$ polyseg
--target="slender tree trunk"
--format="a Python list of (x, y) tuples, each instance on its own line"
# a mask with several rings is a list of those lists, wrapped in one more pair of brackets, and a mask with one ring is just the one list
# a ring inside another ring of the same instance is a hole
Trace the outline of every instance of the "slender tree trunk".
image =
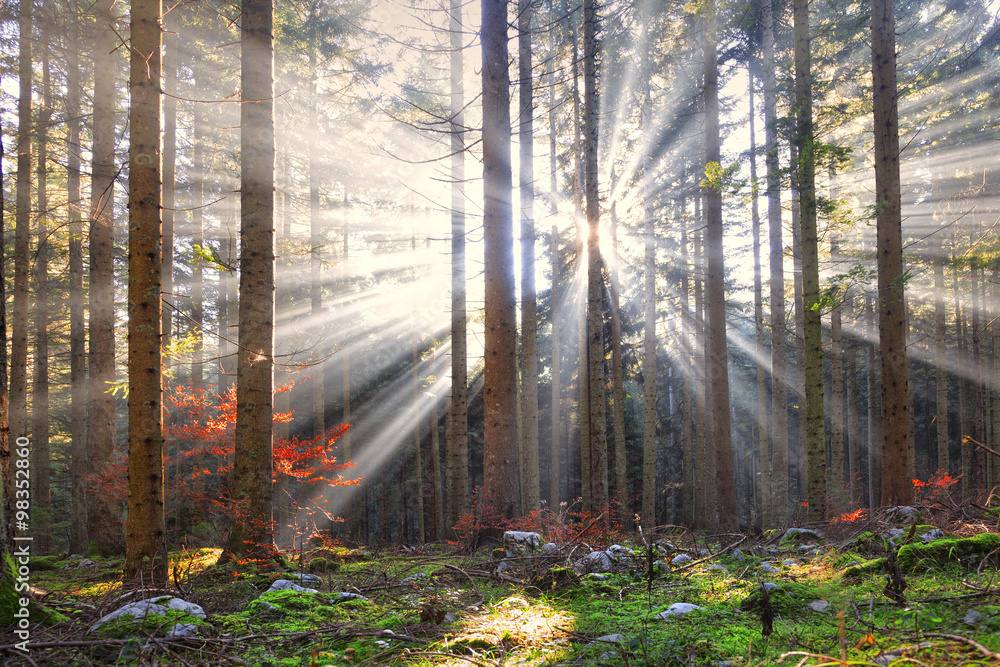
[(40, 21), (40, 45), (42, 52), (42, 99), (37, 120), (37, 157), (36, 173), (38, 210), (36, 228), (37, 236), (34, 271), (35, 285), (34, 322), (35, 328), (34, 343), (35, 349), (32, 391), (32, 509), (34, 544), (37, 553), (46, 554), (52, 550), (52, 518), (50, 513), (51, 487), (51, 466), (49, 433), (49, 310), (48, 257), (50, 253), (48, 238), (48, 131), (52, 112), (50, 62), (48, 43), (50, 19), (44, 15)]
[(28, 437), (28, 409), (27, 404), (29, 296), (31, 214), (32, 114), (32, 45), (33, 3), (29, 0), (20, 0), (18, 75), (20, 86), (18, 104), (16, 199), (14, 247), (14, 259), (10, 394), (10, 427), (14, 438)]
[[(8, 367), (7, 344), (0, 345), (0, 554), (12, 554), (14, 549), (15, 504), (15, 491), (10, 468), (11, 456), (9, 418)], [(0, 279), (0, 340), (7, 341), (6, 309), (6, 281)], [(5, 247), (6, 224), (4, 212), (5, 208), (4, 188), (0, 188), (0, 247)], [(4, 573), (0, 575), (0, 586), (10, 586), (12, 574), (4, 567)], [(0, 276), (4, 276), (7, 262), (6, 253), (0, 252)], [(0, 128), (0, 164), (5, 154), (2, 128)]]
[[(191, 199), (192, 245), (203, 248), (205, 244), (204, 239), (205, 161), (204, 138), (203, 104), (195, 104), (192, 116), (193, 142), (193, 150), (191, 176)], [(191, 262), (191, 329), (194, 342), (192, 352), (191, 381), (193, 386), (197, 391), (205, 387), (204, 379), (204, 261), (196, 255)], [(199, 57), (196, 56), (192, 65), (195, 81), (199, 80), (202, 69)]]
[(806, 451), (808, 515), (813, 521), (826, 518), (826, 451), (824, 417), (822, 333), (819, 304), (820, 294), (818, 244), (816, 213), (814, 140), (812, 113), (812, 81), (810, 48), (809, 9), (807, 0), (795, 0), (793, 4), (795, 67), (795, 130), (802, 255), (803, 343), (805, 386)]
[[(693, 256), (694, 276), (694, 354), (696, 371), (695, 392), (696, 455), (698, 459), (696, 510), (694, 524), (696, 528), (707, 528), (714, 525), (716, 501), (714, 467), (714, 449), (711, 433), (711, 413), (708, 407), (707, 359), (705, 340), (704, 298), (703, 287), (703, 256), (700, 230), (696, 229), (694, 233)], [(695, 218), (699, 223), (702, 221), (700, 201), (696, 194)]]
[[(114, 214), (116, 72), (118, 68), (114, 0), (100, 0), (95, 8), (98, 35), (95, 43), (92, 164), (89, 242), (90, 298), (89, 379), (87, 443), (90, 474), (102, 474), (111, 463), (115, 442), (115, 398), (108, 390), (115, 379), (114, 295), (113, 268)], [(90, 494), (88, 513), (90, 538), (105, 555), (119, 555), (126, 551), (120, 521), (121, 509), (99, 494)]]
[(763, 71), (763, 99), (765, 131), (765, 158), (768, 211), (770, 313), (771, 335), (771, 437), (772, 445), (770, 503), (773, 515), (770, 525), (784, 526), (787, 520), (789, 504), (788, 491), (788, 470), (787, 347), (784, 274), (783, 267), (784, 255), (778, 150), (774, 47), (773, 8), (771, 0), (762, 0), (763, 42), (762, 49)]
[[(550, 438), (549, 510), (559, 513), (561, 496), (560, 492), (562, 471), (560, 466), (561, 395), (561, 366), (562, 342), (560, 316), (561, 312), (560, 268), (560, 241), (557, 225), (553, 222), (551, 233), (551, 311), (552, 379), (551, 383)], [(548, 98), (549, 144), (549, 174), (550, 178), (549, 195), (550, 213), (555, 219), (558, 214), (558, 190), (557, 181), (555, 77), (554, 73), (556, 53), (554, 31), (549, 31)], [(549, 0), (549, 10), (552, 15), (553, 2)]]
[[(842, 310), (840, 304), (835, 304), (831, 314), (831, 328), (830, 362), (831, 372), (830, 396), (830, 469), (828, 477), (829, 493), (832, 505), (831, 512), (834, 516), (839, 516), (847, 510), (849, 487), (845, 487), (844, 478), (845, 450), (844, 370), (842, 332)], [(831, 261), (835, 272), (839, 269), (842, 259), (839, 249), (839, 233), (835, 230), (830, 230)]]
[[(651, 157), (647, 155), (643, 163), (642, 194), (644, 221), (644, 347), (642, 373), (643, 377), (643, 476), (642, 499), (642, 527), (648, 531), (652, 529), (656, 520), (655, 510), (656, 490), (655, 482), (657, 445), (656, 430), (656, 378), (657, 374), (656, 351), (656, 300), (655, 287), (656, 253), (655, 224), (652, 203), (652, 190)], [(684, 469), (686, 475), (692, 463), (689, 448), (685, 447), (683, 457)], [(690, 507), (685, 501), (684, 508), (689, 520)], [(686, 265), (681, 267), (682, 273), (686, 274)]]
[(438, 406), (438, 398), (436, 394), (432, 399), (430, 409), (430, 422), (431, 426), (430, 435), (430, 457), (428, 466), (430, 479), (430, 490), (429, 499), (431, 507), (429, 512), (432, 519), (432, 529), (430, 537), (431, 541), (437, 542), (443, 538), (444, 523), (443, 504), (441, 500), (440, 447)]
[(765, 357), (764, 328), (760, 239), (761, 227), (759, 208), (757, 164), (754, 99), (753, 93), (755, 80), (754, 67), (749, 67), (748, 72), (749, 121), (751, 154), (750, 161), (752, 189), (752, 245), (754, 264), (754, 317), (756, 325), (755, 330), (755, 355), (757, 359), (757, 436), (759, 473), (756, 477), (756, 491), (760, 504), (760, 515), (765, 523), (771, 520), (771, 461), (767, 414), (767, 375), (763, 361)]
[(419, 363), (420, 359), (418, 331), (414, 325), (411, 370), (413, 425), (414, 453), (414, 481), (416, 500), (417, 530), (417, 543), (424, 543), (426, 535), (426, 526), (424, 509), (424, 485), (423, 462), (421, 439), (421, 386), (422, 382), (419, 373)]
[(87, 382), (86, 371), (86, 337), (84, 313), (82, 196), (81, 190), (80, 100), (81, 94), (79, 20), (77, 15), (78, 7), (75, 1), (70, 5), (72, 14), (67, 52), (67, 180), (69, 239), (69, 278), (71, 420), (70, 424), (72, 497), (70, 553), (85, 554), (88, 546), (88, 485), (85, 477), (89, 474), (86, 441), (87, 408), (86, 403)]
[[(351, 411), (352, 382), (351, 377), (351, 340), (353, 328), (349, 319), (344, 326), (345, 343), (340, 353), (342, 357), (342, 423), (350, 425), (352, 420)], [(350, 259), (349, 255), (350, 223), (349, 211), (350, 207), (347, 185), (345, 183), (343, 204), (344, 214), (342, 270), (344, 277), (345, 290), (350, 296)], [(346, 532), (349, 537), (357, 535), (356, 516), (358, 511), (357, 494), (354, 489), (348, 489), (350, 499), (347, 507)], [(351, 461), (353, 454), (350, 428), (338, 440), (344, 462)], [(443, 538), (442, 529), (438, 528), (437, 539)], [(439, 511), (443, 510), (443, 503), (439, 503)]]
[(738, 519), (731, 439), (728, 364), (725, 312), (725, 279), (722, 210), (722, 182), (712, 182), (712, 170), (721, 171), (719, 125), (718, 68), (715, 7), (710, 7), (705, 32), (705, 102), (706, 114), (705, 129), (706, 179), (709, 183), (704, 192), (706, 211), (705, 250), (707, 257), (706, 295), (708, 319), (708, 363), (713, 428), (711, 434), (714, 443), (719, 525), (721, 530), (730, 530), (736, 527)]
[[(317, 141), (310, 141), (308, 147), (309, 179), (310, 263), (310, 281), (309, 286), (312, 327), (317, 328), (321, 327), (323, 312), (322, 285), (322, 256), (321, 251), (323, 244), (321, 233), (320, 208), (320, 184), (321, 166)], [(314, 352), (314, 361), (309, 370), (312, 393), (312, 437), (318, 437), (325, 432), (325, 364), (323, 360), (325, 353), (320, 338), (316, 343), (317, 348)], [(317, 114), (318, 95), (317, 86), (317, 38), (314, 29), (310, 32), (309, 45), (310, 50), (309, 59), (312, 79), (310, 83), (309, 126), (313, 132), (319, 133)], [(315, 26), (315, 15), (311, 24)]]
[(522, 450), (524, 510), (528, 512), (538, 508), (540, 500), (539, 478), (537, 324), (535, 282), (535, 259), (533, 118), (531, 21), (533, 12), (531, 0), (519, 0), (518, 7), (519, 123), (519, 184), (521, 217), (521, 352)]
[(891, 0), (874, 0), (872, 7), (872, 45), (873, 61), (876, 197), (878, 252), (879, 333), (881, 368), (883, 468), (882, 473), (882, 502), (893, 505), (913, 503), (912, 471), (913, 453), (906, 358), (906, 315), (905, 308), (899, 165), (898, 115), (897, 108), (895, 22)]
[(949, 439), (948, 386), (946, 332), (944, 271), (945, 258), (941, 233), (937, 232), (933, 237), (932, 252), (934, 256), (935, 331), (936, 374), (936, 394), (935, 419), (937, 454), (936, 470), (946, 473), (950, 472), (949, 447)]
[(633, 516), (630, 506), (626, 473), (627, 469), (627, 457), (624, 407), (625, 403), (622, 337), (622, 329), (618, 278), (617, 235), (618, 225), (616, 204), (611, 205), (611, 235), (612, 257), (609, 283), (611, 302), (611, 339), (612, 389), (612, 418), (614, 442), (614, 457), (615, 467), (614, 474), (618, 517), (618, 523), (624, 530), (630, 530)]
[(166, 585), (168, 571), (164, 499), (163, 464), (161, 321), (161, 221), (160, 217), (161, 165), (161, 26), (162, 6), (160, 0), (139, 0), (131, 4), (131, 56), (129, 128), (129, 214), (128, 351), (129, 403), (128, 511), (126, 525), (126, 556), (123, 573), (126, 580), (141, 580), (142, 584)]
[(603, 303), (604, 284), (603, 277), (604, 264), (600, 249), (598, 176), (597, 169), (598, 127), (597, 56), (598, 44), (596, 36), (597, 26), (596, 11), (593, 0), (583, 0), (584, 20), (583, 60), (584, 70), (584, 145), (586, 214), (589, 232), (587, 245), (588, 267), (588, 331), (590, 464), (592, 507), (594, 512), (603, 512), (609, 503), (608, 486), (605, 382), (604, 378)]
[[(696, 446), (694, 427), (694, 399), (696, 383), (693, 370), (683, 374), (684, 391), (682, 406), (682, 426), (684, 446), (683, 460), (684, 464), (684, 497), (683, 522), (684, 526), (693, 526), (697, 515), (696, 506), (700, 506), (702, 500), (696, 492), (696, 466), (700, 466), (697, 455), (700, 450)], [(689, 291), (690, 268), (688, 256), (686, 197), (682, 196), (678, 207), (680, 224), (679, 236), (680, 246), (680, 309), (682, 320), (682, 336), (681, 353), (693, 360), (695, 346), (692, 342), (695, 325), (695, 319), (690, 312)], [(682, 185), (686, 180), (686, 164), (682, 172)]]
[[(877, 345), (871, 342), (867, 347), (868, 434), (869, 478), (869, 503), (871, 507), (879, 507), (881, 496), (882, 460), (880, 407), (879, 402), (878, 382)], [(871, 296), (866, 296), (866, 340), (873, 340), (876, 326), (873, 300)]]
[(273, 451), (272, 447), (274, 283), (274, 122), (273, 49), (274, 0), (242, 0), (241, 48), (241, 229), (238, 374), (233, 479), (234, 515), (221, 563), (234, 556), (245, 555), (259, 559), (270, 558), (274, 551), (272, 511)]
[(463, 20), (460, 0), (450, 0), (450, 34), (451, 48), (450, 69), (451, 89), (450, 93), (451, 141), (451, 239), (452, 285), (451, 340), (452, 344), (451, 367), (451, 401), (449, 417), (451, 427), (446, 456), (447, 460), (446, 489), (449, 509), (448, 516), (449, 530), (457, 524), (460, 517), (469, 512), (467, 381), (466, 296), (464, 181), (464, 100), (462, 38)]
[(173, 255), (176, 197), (177, 116), (179, 45), (179, 10), (175, 8), (164, 16), (163, 51), (164, 91), (163, 101), (164, 123), (163, 132), (162, 244), (162, 260), (161, 279), (164, 303), (161, 326), (162, 335), (161, 344), (166, 350), (172, 342), (173, 313), (175, 301), (173, 294)]
[(485, 284), (485, 359), (484, 382), (485, 420), (484, 447), (484, 479), (489, 500), (498, 517), (509, 518), (520, 515), (516, 420), (516, 327), (513, 264), (513, 227), (511, 203), (511, 175), (508, 52), (506, 3), (498, 0), (482, 0), (483, 122)]

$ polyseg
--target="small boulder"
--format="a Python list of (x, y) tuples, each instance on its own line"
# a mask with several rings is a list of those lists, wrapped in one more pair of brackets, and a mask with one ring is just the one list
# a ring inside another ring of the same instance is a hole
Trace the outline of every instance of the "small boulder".
[(815, 600), (807, 604), (807, 607), (813, 611), (822, 613), (829, 609), (830, 605), (827, 601), (823, 600)]
[(611, 558), (606, 551), (593, 551), (585, 556), (576, 563), (575, 567), (580, 571), (587, 573), (602, 573), (611, 572), (613, 568), (613, 563)]
[(690, 555), (681, 553), (677, 555), (670, 559), (670, 564), (674, 566), (683, 564), (692, 561), (693, 559)]
[(183, 624), (179, 623), (174, 625), (167, 635), (167, 638), (176, 638), (197, 637), (198, 633), (197, 625), (189, 624)]
[(706, 569), (709, 571), (718, 571), (724, 573), (729, 573), (729, 570), (724, 565), (718, 564), (709, 564)]
[(548, 542), (543, 545), (541, 551), (543, 555), (548, 556), (553, 556), (559, 554), (559, 548), (556, 544), (552, 542)]
[(938, 528), (934, 528), (922, 534), (920, 538), (924, 543), (928, 543), (933, 541), (947, 537), (947, 534), (942, 530)]
[(816, 530), (794, 527), (786, 530), (781, 539), (781, 543), (792, 542), (820, 542), (824, 540), (823, 534)]
[(886, 509), (884, 515), (886, 519), (897, 524), (919, 524), (923, 521), (920, 512), (915, 508), (911, 506), (895, 506)]
[(963, 618), (962, 622), (967, 625), (976, 625), (982, 622), (986, 617), (978, 611), (974, 610), (969, 610)]
[(339, 601), (354, 600), (367, 600), (367, 598), (359, 594), (354, 593), (350, 592), (338, 592), (333, 594), (333, 597)]
[(541, 536), (537, 532), (517, 531), (506, 531), (503, 535), (502, 542), (505, 547), (517, 549), (527, 549), (525, 548), (535, 549), (539, 548), (542, 544)]
[(302, 585), (307, 586), (318, 586), (322, 584), (322, 579), (317, 575), (306, 573), (292, 573), (288, 575), (289, 579), (297, 581)]
[(288, 590), (311, 593), (318, 593), (318, 590), (301, 586), (285, 579), (280, 579), (273, 582), (266, 592), (269, 592), (283, 590)]
[(778, 573), (779, 569), (775, 567), (770, 563), (766, 561), (760, 563), (759, 568), (760, 572), (771, 573)]
[(664, 620), (674, 616), (682, 616), (697, 610), (702, 610), (703, 607), (689, 603), (673, 603), (668, 609), (658, 614), (657, 617)]
[(127, 604), (117, 610), (106, 615), (100, 619), (91, 627), (90, 631), (95, 631), (103, 625), (122, 617), (129, 617), (134, 621), (153, 614), (164, 615), (171, 610), (180, 611), (186, 614), (203, 619), (206, 618), (206, 613), (199, 605), (168, 596), (134, 602)]
[(591, 645), (601, 643), (620, 643), (625, 640), (624, 635), (618, 633), (601, 636), (588, 643)]

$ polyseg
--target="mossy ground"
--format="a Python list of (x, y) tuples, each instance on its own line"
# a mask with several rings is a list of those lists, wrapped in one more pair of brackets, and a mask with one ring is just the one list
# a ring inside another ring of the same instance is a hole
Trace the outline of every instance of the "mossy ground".
[[(803, 656), (780, 657), (791, 652), (839, 657), (843, 649), (852, 664), (864, 664), (883, 652), (928, 643), (932, 646), (893, 657), (899, 663), (931, 665), (994, 664), (972, 646), (933, 633), (965, 636), (1000, 654), (1000, 598), (993, 592), (998, 563), (984, 552), (978, 558), (962, 544), (921, 551), (918, 569), (905, 572), (907, 605), (896, 605), (883, 595), (886, 577), (878, 566), (844, 575), (854, 562), (865, 563), (872, 557), (858, 540), (825, 545), (817, 556), (805, 556), (794, 546), (776, 547), (765, 539), (756, 545), (744, 543), (740, 560), (727, 553), (690, 569), (659, 574), (650, 582), (643, 549), (634, 550), (630, 565), (602, 580), (578, 576), (566, 569), (569, 547), (560, 556), (524, 558), (500, 578), (489, 550), (465, 557), (444, 546), (428, 546), (415, 555), (388, 551), (315, 554), (326, 561), (318, 594), (283, 591), (262, 594), (275, 579), (290, 577), (288, 572), (259, 572), (212, 566), (219, 550), (173, 554), (185, 593), (176, 595), (203, 606), (209, 615), (199, 641), (154, 643), (143, 637), (162, 635), (163, 617), (127, 632), (101, 633), (109, 643), (83, 647), (38, 649), (30, 655), (38, 664), (93, 665), (116, 664), (229, 664), (286, 666), (411, 665), (685, 665), (795, 665)], [(32, 585), (66, 620), (52, 627), (33, 630), (32, 641), (94, 640), (100, 637), (85, 631), (103, 614), (117, 607), (119, 569), (116, 562), (96, 558), (96, 568), (43, 569), (32, 572)], [(765, 580), (779, 584), (769, 597), (775, 614), (773, 635), (763, 637), (759, 588)], [(694, 603), (704, 609), (663, 620), (656, 616), (675, 602)], [(758, 565), (765, 560), (779, 567), (777, 574), (762, 575)], [(309, 572), (309, 558), (294, 559), (296, 571)], [(963, 621), (973, 608), (982, 616), (974, 626)], [(830, 605), (823, 613), (808, 608), (815, 599)], [(621, 635), (621, 642), (593, 642), (606, 635)], [(337, 592), (354, 592), (366, 599), (342, 599)], [(997, 535), (975, 538), (987, 547)], [(707, 569), (713, 564), (723, 564), (729, 572)], [(938, 558), (939, 552), (956, 553), (962, 557)], [(573, 561), (586, 552), (577, 548)]]

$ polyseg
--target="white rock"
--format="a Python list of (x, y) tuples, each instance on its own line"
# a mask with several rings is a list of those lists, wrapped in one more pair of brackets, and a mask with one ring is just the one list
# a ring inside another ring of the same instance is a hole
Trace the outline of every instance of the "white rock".
[(706, 569), (710, 571), (719, 571), (725, 573), (729, 573), (729, 570), (724, 565), (718, 564), (709, 564)]
[(557, 555), (559, 552), (559, 548), (556, 544), (552, 542), (548, 542), (542, 546), (542, 555)]
[(735, 548), (732, 553), (733, 558), (740, 562), (744, 562), (745, 558), (742, 552), (739, 548)]
[(420, 580), (424, 580), (428, 579), (428, 575), (423, 572), (419, 572), (407, 577), (402, 580), (403, 583), (410, 582), (415, 582)]
[(680, 565), (692, 561), (693, 559), (690, 555), (681, 553), (675, 556), (670, 561), (671, 565)]
[(171, 609), (204, 619), (207, 615), (201, 606), (176, 598), (168, 596), (139, 601), (128, 604), (101, 618), (90, 628), (93, 632), (103, 625), (120, 617), (127, 616), (131, 617), (133, 621), (149, 614), (156, 614), (163, 615)]
[(96, 567), (95, 562), (89, 559), (82, 559), (77, 566), (79, 568), (92, 567)]
[(307, 585), (314, 586), (322, 584), (322, 580), (319, 576), (307, 573), (292, 573), (288, 575), (290, 579), (294, 579), (303, 585)]
[(828, 602), (824, 600), (815, 600), (806, 605), (812, 610), (818, 612), (824, 612), (831, 606)]
[(780, 571), (767, 561), (761, 563), (759, 567), (760, 571), (768, 573), (776, 573)]
[(781, 565), (788, 567), (796, 567), (800, 564), (798, 562), (792, 559), (787, 559), (782, 561)]
[(920, 538), (923, 542), (928, 543), (936, 540), (946, 538), (946, 533), (940, 529), (935, 528), (921, 535)]
[(337, 592), (334, 596), (341, 601), (350, 600), (367, 600), (367, 598), (359, 594), (354, 593), (350, 592)]
[(526, 546), (535, 549), (541, 546), (542, 542), (541, 536), (537, 532), (515, 531), (506, 531), (503, 535), (502, 541), (505, 545)]
[(288, 580), (280, 579), (273, 582), (270, 587), (266, 592), (269, 592), (283, 590), (288, 590), (311, 593), (318, 593), (318, 590), (300, 586)]
[(620, 643), (624, 641), (624, 635), (616, 633), (602, 636), (597, 638), (590, 642), (590, 644), (603, 643)]
[(590, 573), (593, 572), (611, 572), (613, 567), (612, 558), (604, 551), (594, 551), (585, 556), (576, 563), (576, 568), (581, 571)]
[(808, 540), (824, 540), (822, 533), (816, 530), (792, 527), (786, 530), (782, 537), (782, 541), (789, 539)]
[(382, 649), (388, 649), (390, 646), (389, 642), (382, 640), (377, 640), (374, 642), (376, 646)]
[(197, 626), (190, 624), (181, 624), (179, 623), (174, 625), (167, 635), (167, 638), (173, 638), (196, 637), (198, 634), (198, 630)]
[(689, 603), (678, 602), (673, 604), (666, 610), (658, 614), (656, 618), (667, 619), (672, 616), (682, 616), (694, 611), (703, 609), (703, 607)]

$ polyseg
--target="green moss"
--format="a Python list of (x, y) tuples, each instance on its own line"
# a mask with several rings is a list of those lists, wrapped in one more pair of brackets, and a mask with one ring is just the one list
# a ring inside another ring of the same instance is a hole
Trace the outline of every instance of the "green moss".
[[(819, 589), (811, 585), (794, 582), (784, 582), (778, 588), (770, 591), (769, 596), (772, 609), (779, 615), (787, 616), (798, 612), (804, 609), (807, 603), (823, 596)], [(741, 604), (742, 609), (752, 611), (759, 611), (763, 600), (763, 595), (758, 586), (750, 594)]]
[(327, 571), (328, 567), (328, 562), (326, 558), (318, 557), (309, 561), (308, 568), (311, 573), (323, 573)]
[(843, 577), (845, 581), (849, 581), (855, 579), (881, 571), (886, 560), (884, 557), (880, 557), (865, 561), (857, 565), (849, 567), (844, 570)]
[(993, 533), (983, 533), (974, 537), (966, 538), (943, 539), (928, 543), (912, 543), (900, 547), (897, 558), (900, 568), (905, 571), (914, 571), (931, 565), (984, 557), (991, 552), (1000, 548), (1000, 535)]
[(208, 627), (207, 623), (199, 617), (177, 610), (171, 609), (162, 614), (147, 614), (139, 619), (126, 614), (100, 626), (95, 632), (101, 636), (116, 639), (123, 639), (138, 635), (165, 636), (177, 623)]
[(51, 555), (47, 556), (40, 556), (31, 558), (30, 563), (30, 568), (34, 571), (49, 571), (59, 569), (62, 565), (57, 556)]

